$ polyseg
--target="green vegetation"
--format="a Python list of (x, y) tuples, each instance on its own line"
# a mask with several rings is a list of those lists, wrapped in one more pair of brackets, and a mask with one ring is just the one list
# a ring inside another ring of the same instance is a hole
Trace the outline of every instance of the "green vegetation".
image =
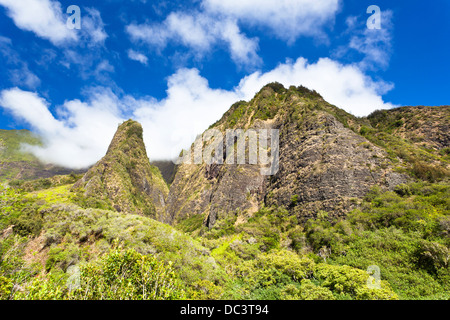
[[(72, 275), (53, 273), (48, 273), (45, 279), (36, 278), (27, 285), (24, 290), (15, 294), (15, 299), (28, 299), (51, 300), (58, 299), (93, 300), (116, 300), (120, 299), (129, 300), (166, 300), (181, 299), (185, 297), (185, 293), (177, 277), (170, 264), (166, 265), (151, 255), (143, 255), (131, 249), (123, 250), (116, 248), (107, 253), (96, 263), (89, 263), (82, 265), (78, 272)], [(11, 286), (4, 285), (7, 291)]]
[[(345, 220), (331, 221), (323, 214), (303, 225), (299, 224), (296, 217), (283, 208), (263, 208), (245, 222), (236, 225), (236, 219), (223, 220), (211, 230), (203, 229), (195, 239), (166, 225), (142, 216), (92, 208), (82, 208), (75, 204), (68, 185), (27, 193), (1, 187), (1, 230), (14, 225), (13, 231), (0, 237), (0, 298), (8, 299), (339, 299), (448, 299), (450, 290), (449, 252), (450, 218), (450, 187), (444, 183), (417, 182), (397, 186), (394, 192), (387, 192), (375, 187), (365, 198), (359, 208), (348, 213)], [(369, 273), (365, 270), (372, 265), (379, 266), (381, 279), (379, 290), (367, 287)], [(204, 216), (193, 216), (177, 226), (181, 231), (190, 232), (201, 227)], [(80, 286), (77, 290), (68, 286), (75, 266), (79, 271)]]
[[(28, 194), (9, 188), (1, 188), (1, 230), (14, 224), (13, 233), (0, 236), (0, 298), (6, 299), (353, 299), (448, 299), (450, 290), (449, 254), (450, 214), (450, 187), (443, 183), (435, 184), (422, 182), (400, 185), (392, 192), (384, 192), (376, 187), (368, 194), (359, 208), (348, 213), (346, 220), (328, 221), (325, 213), (303, 226), (284, 208), (263, 208), (245, 223), (235, 225), (236, 219), (229, 219), (210, 230), (205, 229), (194, 239), (168, 226), (145, 217), (131, 214), (126, 215), (108, 210), (82, 208), (73, 203), (69, 185), (36, 191)], [(381, 273), (381, 289), (372, 289), (367, 286), (368, 274), (365, 270), (371, 265), (379, 266)], [(194, 216), (177, 226), (189, 233), (202, 225), (203, 217)], [(73, 290), (67, 285), (74, 265), (80, 270), (80, 288)]]

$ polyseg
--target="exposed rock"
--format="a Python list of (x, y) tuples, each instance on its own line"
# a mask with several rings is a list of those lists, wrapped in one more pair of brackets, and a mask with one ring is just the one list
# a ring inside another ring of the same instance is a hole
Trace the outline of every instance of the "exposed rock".
[(340, 215), (352, 207), (351, 198), (362, 198), (373, 185), (379, 185), (391, 189), (397, 185), (406, 181), (406, 177), (393, 171), (385, 151), (369, 142), (364, 138), (347, 128), (332, 115), (321, 110), (307, 115), (301, 124), (288, 122), (281, 125), (280, 154), (280, 162), (279, 171), (270, 180), (267, 187), (266, 205), (277, 205), (289, 208), (304, 220), (319, 210), (330, 211), (335, 215)]
[(262, 205), (274, 205), (286, 207), (302, 221), (314, 216), (321, 210), (331, 213), (330, 217), (343, 215), (350, 209), (376, 184), (390, 190), (407, 180), (406, 176), (396, 172), (386, 152), (351, 130), (342, 122), (358, 122), (358, 119), (325, 102), (320, 95), (303, 87), (286, 89), (276, 85), (267, 85), (249, 103), (241, 102), (234, 104), (212, 128), (219, 130), (223, 133), (228, 129), (279, 129), (279, 168), (274, 176), (261, 175), (262, 165), (242, 164), (203, 164), (199, 165), (187, 164), (179, 164), (167, 201), (168, 216), (166, 222), (174, 224), (195, 214), (201, 214), (205, 216), (204, 224), (210, 228), (219, 220), (236, 214), (239, 221), (250, 218)]

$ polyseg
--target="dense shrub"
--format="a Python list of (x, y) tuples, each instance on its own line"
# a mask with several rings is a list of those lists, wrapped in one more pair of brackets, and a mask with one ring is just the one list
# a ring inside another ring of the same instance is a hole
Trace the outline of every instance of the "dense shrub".
[(0, 300), (6, 300), (10, 298), (11, 292), (13, 288), (13, 284), (11, 280), (3, 276), (0, 276)]
[(316, 267), (313, 276), (321, 281), (321, 286), (326, 287), (340, 295), (349, 295), (353, 298), (360, 300), (395, 300), (399, 298), (397, 296), (386, 281), (380, 281), (380, 289), (372, 289), (367, 286), (367, 281), (369, 276), (367, 272), (344, 265), (340, 266), (321, 264)]
[(67, 275), (56, 272), (49, 274), (45, 280), (37, 278), (28, 285), (24, 291), (16, 294), (16, 299), (36, 299), (40, 300), (55, 299), (96, 300), (162, 300), (181, 299), (185, 297), (185, 293), (180, 282), (171, 265), (160, 262), (154, 256), (141, 254), (131, 249), (127, 250), (113, 249), (97, 263), (93, 262), (80, 266), (79, 285), (69, 289)]
[(173, 270), (171, 264), (167, 265), (157, 260), (154, 256), (148, 255), (142, 255), (131, 249), (124, 251), (116, 249), (101, 259), (100, 265), (90, 264), (81, 267), (81, 287), (73, 293), (73, 298), (80, 299), (107, 299), (144, 300), (179, 299), (184, 297), (184, 293), (177, 276)]
[(327, 288), (316, 285), (309, 279), (303, 279), (299, 287), (295, 285), (291, 284), (286, 286), (281, 292), (281, 296), (283, 300), (335, 300), (333, 293)]

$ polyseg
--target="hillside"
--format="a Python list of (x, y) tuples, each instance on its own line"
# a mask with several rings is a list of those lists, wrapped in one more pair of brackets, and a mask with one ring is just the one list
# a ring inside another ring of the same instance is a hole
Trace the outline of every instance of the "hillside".
[[(317, 93), (301, 86), (286, 88), (274, 82), (266, 86), (250, 101), (237, 102), (210, 128), (224, 135), (231, 129), (279, 129), (279, 149), (267, 136), (260, 139), (267, 144), (257, 152), (267, 151), (272, 156), (279, 152), (278, 166), (268, 166), (264, 163), (227, 164), (234, 154), (228, 154), (225, 146), (217, 147), (216, 140), (204, 140), (200, 146), (212, 152), (215, 160), (222, 159), (225, 163), (178, 164), (176, 168), (164, 162), (153, 164), (165, 169), (165, 179), (175, 172), (170, 188), (157, 167), (150, 164), (142, 137), (142, 126), (130, 119), (119, 126), (105, 156), (84, 174), (61, 175), (52, 177), (0, 186), (0, 299), (270, 299), (299, 300), (408, 299), (450, 299), (450, 202), (448, 134), (449, 107), (426, 107), (427, 118), (421, 119), (421, 108), (410, 107), (376, 112), (365, 118), (357, 118), (328, 103)], [(239, 146), (239, 139), (232, 138), (230, 145)], [(247, 144), (248, 161), (253, 151)], [(421, 126), (411, 127), (418, 120)]]

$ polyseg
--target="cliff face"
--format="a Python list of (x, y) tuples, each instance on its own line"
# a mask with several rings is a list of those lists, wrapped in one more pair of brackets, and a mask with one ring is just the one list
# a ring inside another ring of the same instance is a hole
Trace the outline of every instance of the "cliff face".
[[(254, 165), (248, 163), (248, 155), (246, 164), (179, 164), (167, 201), (167, 216), (164, 221), (175, 224), (194, 215), (203, 215), (205, 225), (211, 227), (219, 220), (237, 214), (237, 223), (247, 220), (262, 206), (276, 205), (285, 207), (298, 216), (300, 221), (313, 217), (321, 210), (328, 211), (331, 215), (338, 216), (354, 206), (374, 185), (389, 189), (407, 181), (406, 175), (396, 172), (387, 152), (355, 132), (363, 121), (325, 102), (320, 95), (303, 87), (286, 89), (277, 83), (265, 86), (250, 102), (237, 102), (222, 118), (209, 129), (217, 129), (225, 135), (226, 129), (256, 129), (277, 129), (279, 134), (279, 159), (278, 166), (273, 175), (262, 175), (261, 170), (264, 166), (260, 164)], [(274, 151), (268, 140), (267, 150)], [(211, 142), (204, 142), (204, 147), (208, 146)], [(231, 155), (225, 154), (224, 159)]]
[(157, 168), (150, 165), (143, 140), (141, 125), (135, 121), (129, 120), (120, 125), (111, 143), (105, 156), (95, 165), (73, 186), (73, 190), (83, 190), (85, 198), (92, 197), (105, 200), (118, 212), (143, 214), (158, 219), (164, 215), (165, 209), (165, 199), (168, 193), (168, 188)]
[(333, 215), (338, 216), (343, 214), (349, 209), (375, 185), (392, 190), (396, 185), (406, 182), (406, 177), (399, 173), (395, 172), (386, 152), (347, 128), (332, 115), (323, 111), (305, 111), (303, 119), (295, 123), (287, 122), (281, 124), (280, 155), (280, 170), (267, 182), (267, 193), (265, 199), (265, 204), (283, 206), (292, 210), (302, 221), (312, 217), (320, 210), (326, 211)]

